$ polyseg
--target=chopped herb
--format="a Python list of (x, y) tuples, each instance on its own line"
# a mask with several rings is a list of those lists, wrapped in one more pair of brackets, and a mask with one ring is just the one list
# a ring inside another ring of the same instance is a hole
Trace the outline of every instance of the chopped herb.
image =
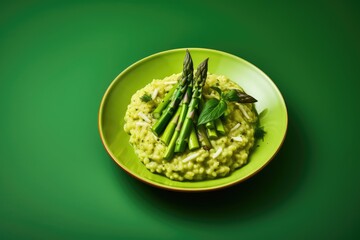
[(152, 100), (152, 99), (151, 95), (145, 92), (143, 96), (141, 97), (140, 98), (142, 102), (148, 102)]

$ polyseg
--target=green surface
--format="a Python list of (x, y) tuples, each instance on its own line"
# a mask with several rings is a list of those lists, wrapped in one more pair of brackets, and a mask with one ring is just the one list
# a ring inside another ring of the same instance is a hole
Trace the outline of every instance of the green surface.
[[(238, 3), (227, 1), (190, 1), (180, 4), (164, 1), (87, 1), (66, 1), (52, 3), (40, 1), (9, 1), (0, 3), (0, 133), (0, 239), (279, 239), (359, 239), (360, 206), (358, 145), (360, 53), (360, 9), (357, 1), (315, 1), (307, 3), (303, 1), (242, 1)], [(101, 99), (107, 87), (118, 74), (131, 64), (153, 53), (181, 47), (201, 47), (221, 50), (241, 57), (257, 66), (270, 76), (284, 96), (289, 111), (289, 126), (287, 138), (277, 157), (258, 175), (241, 184), (219, 192), (195, 194), (174, 193), (153, 188), (129, 176), (111, 160), (101, 143), (97, 127), (97, 115)]]
[(175, 73), (181, 72), (182, 64), (186, 49), (178, 49), (160, 52), (136, 62), (116, 77), (105, 93), (100, 106), (99, 117), (99, 130), (104, 145), (111, 156), (123, 169), (145, 182), (162, 188), (185, 191), (194, 191), (213, 190), (238, 183), (252, 176), (265, 166), (273, 157), (283, 143), (288, 123), (288, 118), (285, 104), (281, 94), (272, 81), (260, 70), (251, 64), (236, 56), (215, 50), (199, 48), (188, 48), (196, 65), (204, 59), (209, 58), (209, 64), (208, 71), (214, 74), (226, 76), (240, 85), (249, 94), (256, 97), (258, 101), (255, 105), (257, 110), (261, 115), (261, 125), (267, 133), (264, 138), (256, 142), (256, 147), (252, 153), (248, 164), (226, 178), (219, 178), (214, 180), (191, 182), (183, 182), (173, 181), (163, 176), (151, 173), (136, 156), (134, 151), (129, 142), (129, 136), (123, 129), (125, 112), (133, 94), (154, 79), (162, 79)]

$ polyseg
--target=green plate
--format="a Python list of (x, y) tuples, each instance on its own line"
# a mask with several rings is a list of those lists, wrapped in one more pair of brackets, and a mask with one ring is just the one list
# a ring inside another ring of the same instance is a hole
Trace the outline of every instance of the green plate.
[(252, 176), (262, 169), (275, 155), (281, 146), (286, 134), (288, 120), (286, 106), (280, 91), (267, 75), (250, 63), (236, 56), (216, 50), (197, 48), (189, 48), (195, 66), (209, 56), (209, 72), (220, 75), (224, 75), (236, 82), (249, 94), (257, 99), (256, 107), (259, 113), (263, 111), (261, 115), (261, 124), (266, 132), (264, 139), (258, 141), (256, 149), (251, 154), (248, 164), (224, 178), (195, 182), (180, 182), (171, 180), (163, 176), (149, 172), (136, 156), (132, 147), (129, 143), (129, 136), (123, 131), (124, 116), (132, 95), (138, 90), (154, 79), (161, 79), (174, 73), (182, 72), (182, 63), (185, 53), (185, 49), (176, 49), (158, 53), (145, 58), (133, 64), (118, 75), (108, 88), (103, 97), (100, 107), (98, 120), (100, 136), (107, 151), (112, 158), (121, 168), (134, 177), (151, 185), (171, 190), (184, 191), (207, 191), (227, 187), (240, 182)]

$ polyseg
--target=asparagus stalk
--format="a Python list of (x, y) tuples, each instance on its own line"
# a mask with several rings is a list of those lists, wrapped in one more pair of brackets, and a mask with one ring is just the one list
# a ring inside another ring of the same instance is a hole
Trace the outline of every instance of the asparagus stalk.
[(180, 132), (177, 127), (176, 127), (175, 131), (167, 148), (164, 156), (164, 159), (169, 160), (173, 157), (174, 153), (174, 152), (176, 141), (180, 133)]
[(211, 122), (206, 123), (206, 128), (209, 129), (215, 129), (215, 125), (214, 121), (209, 121)]
[(202, 87), (204, 86), (206, 79), (207, 75), (208, 63), (208, 58), (201, 63), (199, 65), (196, 73), (194, 87), (193, 86), (192, 96), (183, 126), (182, 126), (179, 137), (176, 141), (175, 152), (182, 152), (185, 150), (191, 130), (191, 125), (193, 124), (196, 111), (199, 107), (199, 103), (202, 96)]
[(168, 145), (164, 158), (167, 160), (171, 159), (174, 153), (175, 145), (176, 145), (176, 141), (179, 135), (184, 121), (187, 113), (188, 107), (190, 101), (192, 89), (192, 85), (193, 83), (191, 82), (183, 98), (181, 106), (181, 109), (178, 121), (176, 126), (175, 131), (172, 136), (169, 144)]
[(170, 102), (167, 106), (163, 113), (156, 123), (153, 125), (152, 130), (153, 131), (155, 135), (159, 136), (164, 130), (171, 119), (172, 117), (175, 113), (180, 102), (183, 97), (184, 93), (185, 93), (189, 83), (193, 82), (193, 64), (191, 56), (188, 50), (187, 49), (183, 64), (183, 72), (177, 87), (173, 94)]
[(182, 105), (180, 105), (180, 106), (177, 110), (175, 114), (168, 125), (167, 126), (164, 132), (161, 137), (161, 140), (167, 145), (168, 145), (172, 137), (176, 127), (178, 120), (180, 116), (181, 108), (182, 110)]
[(200, 146), (197, 135), (195, 127), (194, 123), (193, 125), (192, 123), (191, 130), (189, 138), (188, 146), (190, 151), (194, 150), (199, 148)]
[(206, 150), (210, 150), (212, 147), (211, 143), (207, 135), (206, 130), (204, 126), (205, 125), (200, 125), (198, 126), (197, 127), (197, 132), (198, 138), (202, 147)]
[(205, 126), (207, 130), (207, 134), (210, 139), (216, 139), (218, 137), (217, 132), (215, 128), (215, 124), (214, 121), (211, 121), (207, 123), (206, 124)]
[(153, 112), (153, 117), (157, 119), (160, 118), (162, 112), (167, 106), (171, 100), (172, 97), (174, 93), (177, 88), (178, 84), (174, 85), (170, 91), (166, 94), (164, 98), (159, 104)]
[(219, 118), (215, 120), (215, 127), (218, 133), (222, 134), (220, 135), (225, 135), (225, 131), (221, 118)]
[[(205, 126), (203, 125), (196, 126), (196, 125), (198, 118), (198, 114), (196, 114), (195, 117), (194, 126), (195, 126), (198, 139), (198, 140), (200, 143), (200, 144), (204, 150), (210, 150), (212, 147), (211, 143), (207, 135)], [(202, 107), (202, 101), (200, 101), (200, 111)]]
[(218, 135), (217, 136), (217, 132), (215, 128), (214, 129), (206, 128), (207, 132), (208, 138), (212, 140), (217, 139)]

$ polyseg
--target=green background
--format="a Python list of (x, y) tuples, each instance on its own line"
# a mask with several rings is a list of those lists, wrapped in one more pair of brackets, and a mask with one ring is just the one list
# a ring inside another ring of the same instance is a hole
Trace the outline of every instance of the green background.
[[(360, 239), (360, 203), (358, 141), (359, 130), (360, 22), (360, 8), (356, 1), (234, 1), (137, 1), (9, 1), (0, 3), (0, 223), (0, 239), (291, 239)], [(269, 75), (282, 92), (288, 108), (289, 118), (288, 134), (283, 146), (274, 160), (256, 176), (236, 186), (220, 191), (196, 194), (169, 192), (146, 185), (130, 177), (113, 162), (102, 145), (97, 128), (97, 115), (102, 96), (113, 79), (129, 65), (153, 53), (180, 47), (199, 47), (216, 49), (234, 54), (253, 63)]]

